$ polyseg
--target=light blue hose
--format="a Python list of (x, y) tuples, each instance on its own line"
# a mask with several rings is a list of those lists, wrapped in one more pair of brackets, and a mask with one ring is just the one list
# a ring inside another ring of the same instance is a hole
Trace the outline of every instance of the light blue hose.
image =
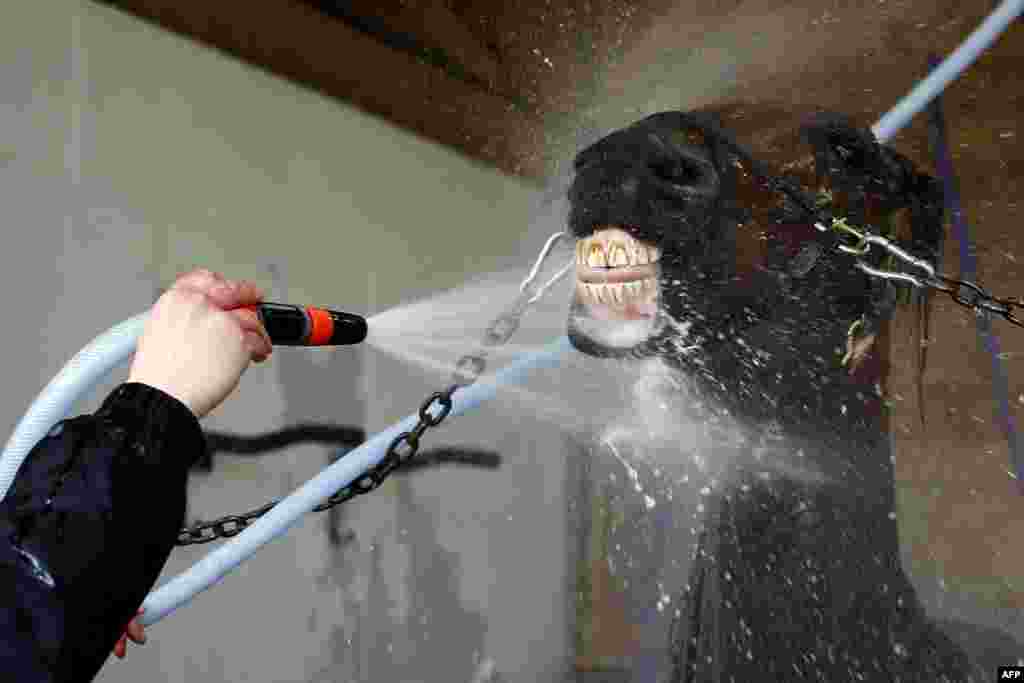
[[(284, 533), (303, 516), (338, 490), (349, 484), (381, 460), (389, 444), (400, 432), (412, 430), (417, 416), (413, 415), (376, 436), (332, 465), (280, 502), (268, 513), (185, 572), (166, 583), (148, 597), (144, 604), (146, 611), (140, 622), (150, 626), (217, 582), (265, 544)], [(99, 337), (76, 355), (46, 387), (19, 423), (0, 458), (0, 501), (6, 493), (25, 457), (54, 424), (67, 417), (75, 403), (132, 353), (148, 314), (141, 314), (122, 323)], [(888, 141), (919, 112), (950, 82), (973, 62), (1024, 9), (1024, 0), (1007, 0), (970, 36), (967, 41), (874, 126), (875, 135), (882, 142)], [(541, 351), (527, 355), (490, 377), (481, 378), (476, 384), (454, 393), (452, 415), (460, 414), (493, 397), (501, 386), (521, 382), (531, 370), (555, 365), (570, 348), (568, 337), (562, 337)]]
[(47, 434), (54, 425), (69, 416), (76, 402), (91, 391), (103, 378), (129, 358), (134, 351), (149, 314), (147, 312), (124, 321), (95, 338), (75, 355), (45, 387), (16, 426), (0, 458), (0, 501), (4, 498), (22, 463), (29, 453)]
[[(414, 428), (419, 415), (411, 415), (355, 449), (278, 503), (275, 507), (237, 536), (229, 540), (202, 560), (149, 595), (144, 603), (145, 613), (139, 620), (144, 626), (156, 622), (216, 583), (265, 544), (284, 533), (308, 512), (366, 472), (382, 460), (390, 443), (400, 434)], [(144, 313), (127, 320), (99, 336), (75, 355), (46, 387), (17, 426), (0, 459), (0, 499), (5, 495), (25, 457), (55, 424), (69, 415), (77, 400), (92, 390), (101, 379), (127, 360), (135, 348), (149, 314)], [(455, 391), (450, 416), (460, 414), (495, 396), (500, 387), (521, 383), (530, 371), (554, 366), (571, 348), (568, 338), (564, 336), (538, 352), (527, 354), (493, 375), (481, 377), (475, 384)]]
[(959, 47), (874, 125), (872, 129), (877, 139), (883, 143), (888, 142), (916, 115), (925, 109), (931, 101), (943, 91), (945, 87), (970, 66), (1024, 10), (1024, 0), (1005, 0)]
[[(139, 622), (147, 625), (159, 620), (214, 584), (267, 543), (284, 533), (302, 517), (337, 491), (349, 484), (381, 461), (389, 445), (399, 434), (413, 430), (419, 415), (413, 414), (375, 436), (334, 463), (279, 503), (240, 534), (209, 554), (191, 568), (151, 593), (144, 602), (145, 613)], [(572, 348), (567, 337), (563, 336), (540, 351), (524, 355), (492, 376), (481, 377), (476, 383), (455, 392), (450, 416), (458, 415), (494, 397), (500, 387), (521, 383), (531, 371), (557, 366), (562, 356)]]

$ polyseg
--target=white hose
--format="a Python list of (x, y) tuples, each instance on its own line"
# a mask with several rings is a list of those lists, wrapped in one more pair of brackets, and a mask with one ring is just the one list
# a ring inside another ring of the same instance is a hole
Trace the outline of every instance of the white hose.
[(917, 114), (925, 109), (932, 100), (942, 92), (944, 88), (972, 64), (1024, 10), (1024, 0), (1004, 0), (969, 37), (926, 78), (919, 82), (916, 86), (871, 128), (877, 139), (883, 143), (888, 142)]
[(0, 501), (4, 498), (26, 456), (56, 423), (68, 417), (76, 401), (93, 389), (112, 370), (128, 359), (133, 352), (148, 316), (148, 312), (126, 320), (97, 337), (71, 359), (43, 390), (17, 425), (0, 458)]
[[(419, 415), (413, 414), (373, 437), (359, 447), (351, 451), (284, 499), (240, 534), (219, 547), (189, 569), (161, 586), (144, 600), (145, 614), (138, 620), (146, 626), (162, 618), (217, 582), (229, 572), (251, 556), (262, 546), (283, 534), (303, 516), (336, 492), (352, 482), (382, 460), (391, 443), (400, 433), (413, 430)], [(455, 392), (450, 416), (459, 415), (494, 397), (500, 387), (522, 382), (531, 371), (555, 366), (572, 347), (567, 337), (563, 336), (540, 351), (524, 355), (492, 376), (481, 377), (476, 383)]]
[[(146, 610), (140, 621), (144, 626), (154, 623), (217, 582), (267, 543), (284, 533), (304, 515), (382, 460), (389, 445), (399, 434), (414, 428), (419, 415), (414, 414), (379, 434), (349, 453), (281, 501), (270, 511), (237, 536), (229, 540), (192, 567), (154, 591), (144, 602)], [(25, 457), (56, 423), (66, 418), (77, 400), (94, 388), (99, 381), (131, 355), (148, 317), (148, 311), (125, 321), (99, 336), (73, 357), (46, 387), (17, 426), (0, 459), (0, 500), (5, 495)], [(562, 337), (541, 351), (525, 355), (491, 377), (482, 377), (473, 385), (454, 392), (451, 415), (460, 414), (493, 397), (500, 386), (521, 382), (530, 370), (556, 365), (561, 356), (571, 348), (567, 337)]]

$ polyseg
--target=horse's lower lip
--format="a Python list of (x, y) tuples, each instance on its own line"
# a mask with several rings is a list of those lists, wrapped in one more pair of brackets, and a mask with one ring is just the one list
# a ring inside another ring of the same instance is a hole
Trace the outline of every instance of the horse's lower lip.
[(583, 309), (594, 319), (601, 320), (626, 321), (652, 319), (656, 313), (656, 304), (639, 304), (611, 305), (587, 302), (583, 302)]

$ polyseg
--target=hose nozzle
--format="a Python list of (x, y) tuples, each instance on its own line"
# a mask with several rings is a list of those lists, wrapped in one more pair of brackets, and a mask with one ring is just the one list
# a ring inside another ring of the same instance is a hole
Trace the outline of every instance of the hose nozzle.
[(274, 346), (319, 346), (352, 345), (362, 343), (367, 336), (368, 328), (366, 319), (359, 315), (318, 307), (303, 307), (277, 303), (265, 302), (258, 305), (246, 307), (255, 312), (268, 333)]

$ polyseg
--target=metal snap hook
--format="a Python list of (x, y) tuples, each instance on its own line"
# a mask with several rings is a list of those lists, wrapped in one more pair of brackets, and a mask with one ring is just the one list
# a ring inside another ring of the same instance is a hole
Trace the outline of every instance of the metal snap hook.
[[(529, 274), (520, 285), (520, 292), (525, 294), (532, 286), (533, 282), (537, 277), (542, 266), (549, 256), (552, 249), (567, 234), (564, 232), (557, 232), (550, 236), (542, 249)], [(545, 284), (534, 292), (533, 296), (527, 300), (526, 304), (533, 304), (541, 298), (549, 287), (566, 275), (573, 266), (572, 260), (560, 270)]]

